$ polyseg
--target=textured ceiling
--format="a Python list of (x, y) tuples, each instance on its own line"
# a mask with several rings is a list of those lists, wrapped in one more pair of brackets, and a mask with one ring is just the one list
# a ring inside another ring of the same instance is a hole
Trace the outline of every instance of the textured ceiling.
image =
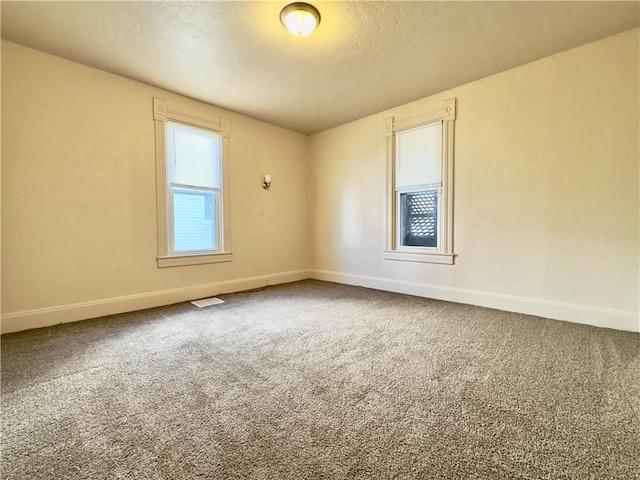
[(1, 1), (2, 38), (43, 51), (182, 94), (303, 133), (313, 133), (562, 51), (639, 25), (639, 2), (313, 2), (322, 14), (321, 26), (308, 38), (296, 38), (279, 24), (279, 11), (287, 2), (22, 2)]

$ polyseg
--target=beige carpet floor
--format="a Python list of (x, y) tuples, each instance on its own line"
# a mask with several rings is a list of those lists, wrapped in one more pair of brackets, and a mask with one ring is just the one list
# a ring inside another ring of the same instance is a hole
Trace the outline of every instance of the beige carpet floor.
[(640, 335), (481, 308), (317, 281), (305, 281), (221, 297), (227, 303), (200, 309), (187, 303), (2, 336), (2, 478), (7, 479), (468, 479), (638, 479), (640, 470)]

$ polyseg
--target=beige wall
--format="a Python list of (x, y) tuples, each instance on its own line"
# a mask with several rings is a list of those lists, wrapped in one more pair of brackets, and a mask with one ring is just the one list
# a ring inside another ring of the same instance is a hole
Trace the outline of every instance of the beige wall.
[[(290, 276), (273, 275), (275, 281), (307, 276), (309, 254), (307, 220), (308, 137), (149, 86), (4, 41), (2, 45), (2, 311), (12, 322), (10, 329), (35, 319), (25, 313), (67, 306), (138, 295), (152, 295), (141, 306), (195, 295), (191, 287), (288, 272)], [(230, 172), (231, 218), (227, 225), (231, 230), (233, 257), (232, 263), (157, 269), (156, 262), (157, 249), (153, 95), (165, 98), (171, 110), (217, 121), (221, 114), (231, 121)], [(262, 173), (273, 175), (273, 187), (267, 192), (261, 188)], [(180, 295), (156, 295), (152, 292), (180, 289)], [(103, 314), (127, 305), (123, 302), (105, 307)]]
[[(311, 138), (312, 170), (312, 267), (317, 278), (408, 292), (619, 328), (638, 330), (639, 274), (639, 41), (637, 28), (395, 109), (317, 134)], [(455, 138), (454, 266), (383, 261), (385, 208), (385, 162), (381, 153), (380, 119), (401, 112), (405, 115), (418, 114), (430, 105), (455, 96), (458, 104)]]
[[(639, 154), (638, 33), (636, 29), (317, 134), (310, 138), (171, 93), (3, 41), (2, 50), (2, 331), (11, 331), (295, 279), (308, 276), (618, 328), (638, 330), (639, 250)], [(171, 109), (214, 120), (222, 114), (231, 120), (231, 227), (233, 263), (157, 269), (153, 96), (165, 97)], [(457, 255), (455, 266), (383, 261), (385, 210), (385, 162), (381, 152), (380, 119), (397, 113), (410, 114), (449, 97), (456, 97), (454, 250)], [(259, 188), (262, 173), (273, 174), (273, 187), (268, 193)]]

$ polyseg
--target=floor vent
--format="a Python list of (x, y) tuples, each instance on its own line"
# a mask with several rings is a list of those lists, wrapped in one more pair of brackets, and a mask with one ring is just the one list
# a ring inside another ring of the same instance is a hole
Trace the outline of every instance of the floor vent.
[(200, 308), (218, 304), (224, 303), (224, 301), (219, 299), (220, 298), (213, 297), (209, 297), (211, 298), (207, 298), (194, 301), (190, 302), (194, 305)]

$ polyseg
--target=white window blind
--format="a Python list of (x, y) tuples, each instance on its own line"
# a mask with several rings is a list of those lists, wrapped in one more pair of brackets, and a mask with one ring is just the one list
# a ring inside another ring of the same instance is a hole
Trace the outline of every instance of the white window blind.
[(396, 189), (404, 189), (413, 187), (442, 184), (442, 122), (437, 122), (396, 133)]
[(220, 162), (221, 158), (220, 145), (220, 135), (217, 133), (168, 121), (167, 126), (167, 144), (168, 178), (170, 184), (219, 189), (221, 185), (221, 173)]

